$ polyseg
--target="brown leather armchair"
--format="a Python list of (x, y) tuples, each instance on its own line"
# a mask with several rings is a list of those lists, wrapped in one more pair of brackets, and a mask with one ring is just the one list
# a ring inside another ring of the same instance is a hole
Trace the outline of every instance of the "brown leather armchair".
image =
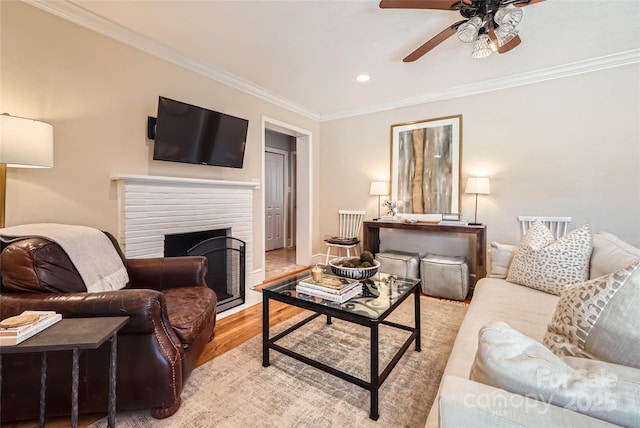
[[(130, 316), (129, 321), (118, 334), (117, 349), (117, 411), (150, 408), (152, 417), (165, 418), (178, 411), (183, 386), (207, 343), (213, 338), (216, 315), (216, 293), (206, 285), (207, 261), (204, 257), (188, 257), (137, 259), (125, 259), (113, 236), (107, 233), (125, 263), (130, 281), (123, 290), (87, 294), (83, 281), (69, 258), (59, 245), (44, 238), (28, 238), (7, 245), (0, 254), (2, 285), (0, 296), (0, 319), (15, 315), (25, 310), (56, 310), (65, 318), (118, 316)], [(38, 418), (39, 411), (40, 354), (9, 354), (2, 359), (1, 422)], [(108, 401), (108, 376), (109, 344), (93, 350), (80, 353), (79, 413), (106, 412)], [(46, 416), (68, 415), (71, 411), (71, 352), (48, 352), (46, 400)]]

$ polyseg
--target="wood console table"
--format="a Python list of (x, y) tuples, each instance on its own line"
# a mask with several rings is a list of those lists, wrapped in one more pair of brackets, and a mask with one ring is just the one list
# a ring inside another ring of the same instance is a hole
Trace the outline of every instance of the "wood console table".
[(475, 271), (471, 270), (472, 274), (472, 286), (480, 279), (486, 276), (486, 225), (472, 225), (466, 226), (442, 225), (435, 223), (414, 223), (394, 222), (372, 221), (365, 221), (363, 224), (363, 246), (364, 250), (368, 250), (375, 254), (379, 252), (380, 246), (380, 228), (411, 230), (433, 233), (458, 234), (475, 235), (476, 248), (476, 256)]

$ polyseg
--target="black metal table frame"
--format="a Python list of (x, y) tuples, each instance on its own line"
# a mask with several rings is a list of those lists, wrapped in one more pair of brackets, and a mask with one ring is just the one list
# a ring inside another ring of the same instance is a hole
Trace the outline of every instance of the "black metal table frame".
[[(421, 352), (420, 327), (420, 284), (419, 282), (396, 302), (378, 319), (373, 319), (346, 312), (317, 303), (273, 292), (263, 289), (263, 317), (262, 321), (263, 333), (263, 367), (269, 367), (269, 349), (272, 349), (290, 357), (370, 391), (370, 419), (375, 420), (379, 419), (379, 389), (410, 345), (415, 339), (415, 348), (416, 352)], [(370, 381), (361, 379), (276, 344), (276, 342), (321, 315), (327, 315), (327, 324), (331, 324), (333, 317), (370, 328), (371, 333), (370, 338)], [(269, 336), (269, 299), (278, 301), (315, 312), (317, 312), (271, 338)], [(379, 371), (379, 324), (381, 324), (411, 332), (409, 337), (403, 344), (383, 370)], [(410, 294), (414, 294), (414, 313), (415, 319), (414, 328), (385, 320)]]

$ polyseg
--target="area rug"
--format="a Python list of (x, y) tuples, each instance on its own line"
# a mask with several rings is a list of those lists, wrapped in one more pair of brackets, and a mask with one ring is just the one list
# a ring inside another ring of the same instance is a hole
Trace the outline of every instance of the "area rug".
[[(380, 388), (379, 421), (369, 419), (370, 395), (368, 391), (274, 351), (270, 351), (270, 367), (262, 367), (261, 335), (256, 337), (194, 370), (185, 386), (179, 411), (171, 417), (163, 420), (152, 419), (148, 411), (121, 412), (116, 415), (116, 426), (124, 428), (159, 427), (215, 427), (219, 428), (262, 427), (420, 427), (424, 426), (457, 332), (468, 307), (464, 304), (425, 297), (421, 297), (422, 352), (416, 352), (413, 343)], [(336, 319), (328, 326), (324, 317), (319, 317), (277, 343), (364, 379), (369, 379), (369, 329)], [(407, 332), (386, 326), (380, 326), (380, 368), (384, 367), (401, 344), (408, 336)], [(407, 325), (413, 324), (413, 299), (409, 298), (388, 319)], [(308, 315), (305, 313), (271, 328), (271, 336)], [(91, 427), (106, 427), (106, 417)]]

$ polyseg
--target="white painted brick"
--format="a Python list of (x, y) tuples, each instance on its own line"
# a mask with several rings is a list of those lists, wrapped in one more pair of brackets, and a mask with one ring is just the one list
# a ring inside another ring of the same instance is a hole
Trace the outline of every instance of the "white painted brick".
[(200, 182), (183, 182), (179, 179), (157, 181), (152, 180), (142, 183), (137, 179), (129, 180), (125, 177), (118, 178), (119, 218), (120, 229), (118, 235), (127, 258), (163, 257), (164, 248), (164, 235), (170, 234), (229, 228), (232, 236), (244, 241), (246, 245), (246, 273), (253, 272), (253, 188), (244, 183), (234, 184), (204, 180)]

